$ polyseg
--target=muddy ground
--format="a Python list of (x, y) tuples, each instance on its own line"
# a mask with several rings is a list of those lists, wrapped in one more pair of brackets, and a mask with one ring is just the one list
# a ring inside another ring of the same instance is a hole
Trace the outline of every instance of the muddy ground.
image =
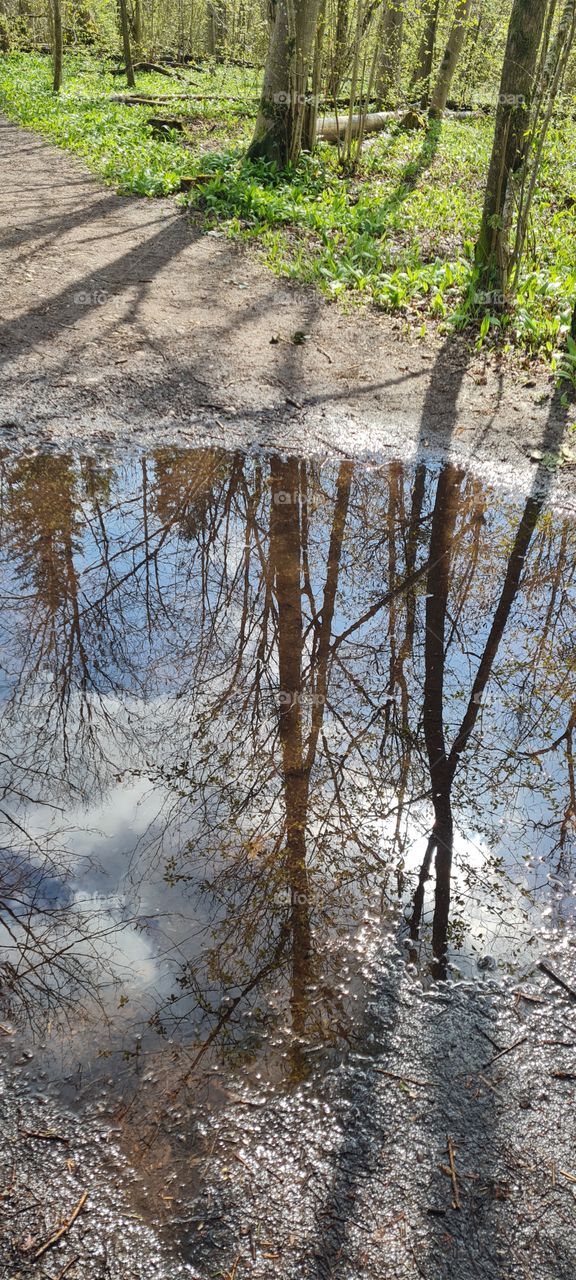
[[(277, 279), (250, 253), (217, 233), (199, 234), (173, 201), (121, 198), (99, 184), (82, 164), (31, 133), (0, 119), (0, 240), (2, 259), (0, 342), (0, 438), (9, 444), (92, 442), (93, 446), (213, 441), (230, 445), (271, 445), (296, 451), (409, 457), (417, 451), (447, 452), (497, 476), (531, 484), (535, 469), (530, 453), (556, 449), (573, 414), (562, 409), (551, 378), (540, 369), (508, 370), (467, 350), (462, 341), (451, 337), (423, 343), (402, 319), (354, 309), (349, 315), (310, 292)], [(576, 490), (575, 467), (565, 467), (551, 479), (556, 493), (571, 496)], [(293, 342), (296, 334), (310, 335), (300, 344)]]

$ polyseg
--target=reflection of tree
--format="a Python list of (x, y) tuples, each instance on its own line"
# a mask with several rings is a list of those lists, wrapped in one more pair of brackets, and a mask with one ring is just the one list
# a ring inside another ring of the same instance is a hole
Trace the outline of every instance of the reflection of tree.
[(482, 700), (518, 590), (526, 556), (544, 499), (529, 498), (519, 525), (509, 559), (501, 593), (473, 683), (466, 710), (450, 750), (446, 746), (444, 726), (444, 690), (447, 610), (451, 578), (451, 559), (463, 474), (451, 465), (444, 467), (439, 478), (432, 522), (430, 564), (427, 583), (424, 703), (423, 717), (434, 813), (434, 824), (428, 843), (415, 897), (412, 925), (413, 937), (417, 930), (422, 910), (424, 884), (429, 872), (432, 857), (435, 853), (436, 886), (432, 940), (434, 955), (442, 972), (446, 959), (450, 905), (450, 887), (454, 833), (452, 806), (452, 788), (457, 768), (474, 729), (482, 704)]
[[(293, 1041), (336, 1041), (351, 1031), (336, 972), (346, 933), (352, 935), (367, 897), (385, 901), (394, 882), (401, 896), (412, 882), (415, 838), (423, 827), (429, 839), (413, 908), (413, 932), (423, 922), (425, 885), (434, 859), (436, 872), (433, 951), (441, 969), (455, 916), (452, 895), (455, 829), (479, 831), (486, 849), (485, 862), (473, 875), (489, 884), (500, 853), (496, 828), (501, 805), (538, 781), (539, 810), (522, 809), (523, 842), (559, 850), (568, 868), (574, 789), (571, 720), (559, 739), (568, 677), (562, 655), (572, 622), (569, 524), (540, 517), (540, 503), (528, 503), (514, 535), (515, 512), (492, 512), (478, 482), (447, 466), (437, 479), (421, 464), (413, 471), (398, 463), (373, 473), (345, 464), (329, 468), (288, 458), (268, 461), (207, 449), (191, 452), (163, 451), (114, 472), (66, 459), (4, 461), (2, 491), (3, 577), (2, 647), (6, 669), (1, 756), (7, 812), (28, 830), (27, 810), (58, 805), (63, 812), (39, 839), (44, 852), (49, 841), (60, 890), (73, 865), (73, 837), (65, 822), (70, 805), (103, 802), (123, 784), (157, 796), (156, 814), (124, 863), (132, 900), (152, 885), (163, 908), (153, 927), (173, 977), (169, 995), (159, 994), (150, 1020), (160, 1029), (177, 1029), (189, 1042), (194, 1071), (215, 1054), (242, 1055), (275, 1014), (267, 994), (274, 987)], [(18, 837), (18, 857), (30, 860), (31, 846)], [(565, 750), (569, 801), (559, 764)], [(304, 1070), (303, 1059), (291, 1053), (292, 1072)], [(13, 828), (5, 848), (15, 850)]]

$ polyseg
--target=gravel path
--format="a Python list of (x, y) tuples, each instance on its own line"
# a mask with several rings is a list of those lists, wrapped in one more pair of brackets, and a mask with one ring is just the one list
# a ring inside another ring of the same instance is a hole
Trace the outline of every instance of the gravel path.
[[(312, 293), (278, 280), (253, 256), (216, 233), (198, 234), (172, 201), (123, 198), (102, 187), (76, 159), (0, 118), (0, 242), (2, 258), (0, 337), (0, 439), (9, 444), (106, 445), (211, 442), (243, 446), (265, 443), (304, 452), (412, 455), (417, 451), (447, 451), (495, 475), (531, 484), (535, 469), (529, 453), (556, 447), (568, 420), (548, 377), (531, 371), (513, 375), (478, 356), (468, 356), (456, 338), (423, 343), (403, 320), (353, 309), (348, 316)], [(558, 495), (575, 495), (574, 468), (564, 468), (554, 482)], [(292, 341), (297, 333), (309, 335), (301, 344)]]

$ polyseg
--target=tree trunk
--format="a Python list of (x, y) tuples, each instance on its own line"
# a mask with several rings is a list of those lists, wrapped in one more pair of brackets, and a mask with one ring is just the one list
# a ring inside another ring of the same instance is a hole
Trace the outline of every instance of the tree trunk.
[[(526, 150), (526, 162), (522, 168), (520, 184), (516, 178), (516, 185), (521, 187), (516, 201), (518, 212), (514, 249), (509, 261), (509, 279), (514, 289), (517, 285), (531, 207), (537, 184), (542, 154), (559, 91), (563, 83), (576, 32), (576, 0), (565, 0), (557, 30), (553, 41), (550, 45), (550, 32), (547, 28), (544, 34), (545, 54), (542, 52), (538, 91), (538, 100), (533, 115), (532, 126)], [(528, 175), (528, 158), (536, 137), (537, 141), (531, 161), (531, 171)]]
[(248, 152), (249, 158), (264, 158), (275, 161), (280, 167), (297, 162), (302, 146), (302, 135), (307, 103), (308, 80), (317, 29), (321, 0), (278, 0), (274, 26), (272, 31), (260, 105), (254, 137)]
[(303, 130), (303, 145), (307, 150), (312, 151), (317, 141), (318, 127), (318, 110), (321, 93), (323, 58), (323, 50), (325, 30), (325, 6), (326, 0), (321, 0), (321, 5), (315, 42), (312, 72), (312, 90), (311, 99), (306, 108), (306, 115)]
[(455, 70), (462, 51), (466, 35), (468, 19), (472, 0), (458, 0), (453, 24), (449, 36), (430, 104), (430, 115), (434, 118), (440, 118), (444, 112)]
[(119, 0), (119, 10), (121, 30), (123, 45), (123, 51), (125, 63), (127, 83), (130, 88), (134, 88), (136, 84), (133, 65), (130, 41), (130, 33), (129, 20), (127, 6), (127, 0)]
[(440, 0), (430, 0), (426, 10), (425, 23), (421, 38), (417, 60), (412, 81), (412, 90), (418, 96), (423, 107), (428, 104), (429, 91), (439, 14)]
[(481, 227), (476, 250), (476, 261), (479, 272), (479, 281), (484, 289), (505, 296), (508, 282), (508, 263), (506, 225), (507, 198), (513, 174), (524, 164), (527, 149), (529, 116), (539, 49), (547, 8), (547, 0), (514, 0), (509, 27), (496, 116), (495, 133), (485, 195)]
[(219, 61), (223, 60), (225, 51), (227, 32), (227, 20), (226, 5), (224, 0), (214, 0), (208, 6), (208, 49), (209, 55)]
[(53, 20), (54, 34), (53, 57), (53, 89), (54, 93), (59, 93), (62, 87), (63, 67), (63, 34), (62, 21), (61, 0), (53, 0)]
[(334, 44), (328, 90), (329, 95), (334, 98), (338, 96), (348, 59), (348, 32), (350, 0), (337, 0), (336, 22)]
[(403, 5), (404, 0), (387, 0), (382, 15), (380, 35), (380, 54), (378, 66), (376, 86), (376, 96), (378, 105), (388, 107), (396, 105), (399, 97), (401, 57), (404, 19)]
[(133, 30), (134, 42), (138, 51), (142, 45), (143, 30), (142, 11), (142, 0), (135, 0), (133, 19)]

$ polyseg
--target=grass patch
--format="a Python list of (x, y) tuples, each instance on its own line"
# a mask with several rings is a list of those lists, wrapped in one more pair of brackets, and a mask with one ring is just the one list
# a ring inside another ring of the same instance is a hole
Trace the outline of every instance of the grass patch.
[[(110, 94), (125, 92), (122, 78), (111, 74), (112, 66), (84, 53), (67, 56), (65, 87), (60, 99), (52, 94), (49, 60), (35, 55), (16, 54), (0, 60), (0, 104), (8, 115), (84, 158), (93, 170), (123, 193), (154, 196), (178, 192), (183, 177), (192, 180), (188, 203), (202, 225), (222, 227), (229, 235), (253, 239), (263, 247), (268, 263), (279, 274), (317, 286), (327, 297), (364, 301), (405, 315), (423, 336), (429, 320), (466, 323), (464, 300), (471, 280), (473, 249), (478, 230), (493, 130), (491, 119), (447, 120), (411, 134), (392, 124), (387, 132), (368, 139), (357, 174), (343, 176), (335, 149), (323, 143), (313, 156), (304, 156), (295, 172), (280, 174), (267, 163), (248, 163), (243, 157), (257, 104), (259, 72), (220, 68), (183, 72), (184, 80), (143, 73), (138, 78), (138, 92), (173, 97), (165, 107), (130, 106), (110, 101)], [(551, 131), (545, 150), (518, 295), (513, 313), (484, 318), (479, 341), (495, 340), (506, 349), (527, 348), (555, 362), (566, 333), (576, 289), (576, 124), (569, 120)], [(175, 133), (159, 140), (148, 123), (150, 115), (190, 116), (184, 137)], [(191, 94), (187, 102), (177, 99), (184, 92)]]

